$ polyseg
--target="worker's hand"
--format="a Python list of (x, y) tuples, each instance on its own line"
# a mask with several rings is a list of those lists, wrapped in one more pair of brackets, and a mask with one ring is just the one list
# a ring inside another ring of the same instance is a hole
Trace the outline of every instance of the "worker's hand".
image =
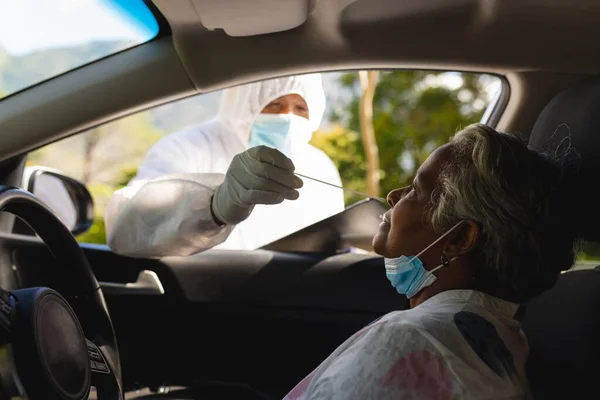
[(212, 208), (215, 218), (225, 224), (231, 225), (240, 223), (248, 217), (256, 204), (280, 204), (284, 199), (295, 200), (300, 196), (297, 190), (303, 186), (303, 181), (294, 174), (295, 167), (292, 161), (278, 150), (263, 146), (257, 146), (235, 156), (226, 174), (223, 184), (217, 189), (212, 202)]

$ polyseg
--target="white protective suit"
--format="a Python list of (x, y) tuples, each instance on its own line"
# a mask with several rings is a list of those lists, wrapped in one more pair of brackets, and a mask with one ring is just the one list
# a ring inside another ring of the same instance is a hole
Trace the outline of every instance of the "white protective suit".
[(311, 400), (332, 399), (357, 400), (368, 399), (389, 400), (412, 399), (531, 399), (525, 374), (525, 365), (529, 352), (528, 341), (514, 317), (519, 305), (473, 290), (451, 290), (437, 294), (410, 310), (392, 312), (359, 331), (340, 346), (317, 368), (302, 381), (286, 396), (284, 400)]
[[(218, 227), (211, 214), (211, 197), (221, 183), (234, 156), (247, 150), (252, 124), (256, 117), (268, 103), (284, 95), (297, 94), (304, 98), (308, 106), (312, 132), (319, 127), (325, 108), (325, 98), (320, 74), (280, 78), (236, 87), (223, 91), (217, 116), (212, 120), (165, 137), (152, 147), (137, 172), (137, 176), (124, 188), (115, 193), (108, 204), (105, 214), (108, 243), (112, 250), (120, 254), (143, 257), (186, 256), (214, 247), (225, 249), (255, 249), (342, 211), (345, 207), (342, 190), (304, 179), (304, 186), (299, 190), (300, 198), (275, 205), (257, 205), (248, 219), (235, 226)], [(290, 157), (295, 165), (295, 171), (340, 186), (341, 180), (336, 167), (326, 154), (309, 144), (302, 144), (293, 149)]]

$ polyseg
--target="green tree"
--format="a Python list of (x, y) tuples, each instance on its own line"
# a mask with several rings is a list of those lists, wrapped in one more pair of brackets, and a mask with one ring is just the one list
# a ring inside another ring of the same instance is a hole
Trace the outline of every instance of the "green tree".
[[(373, 120), (381, 167), (380, 195), (384, 195), (393, 189), (410, 184), (418, 167), (435, 148), (448, 141), (457, 130), (480, 120), (486, 101), (485, 85), (492, 78), (476, 74), (459, 73), (444, 76), (460, 83), (457, 88), (435, 83), (443, 73), (421, 71), (396, 71), (381, 73), (373, 102)], [(341, 112), (332, 118), (338, 122), (330, 132), (318, 132), (314, 135), (312, 143), (327, 153), (337, 166), (345, 186), (363, 192), (367, 190), (366, 174), (367, 170), (365, 153), (360, 133), (359, 105), (360, 93), (357, 73), (347, 73), (340, 78), (341, 83), (353, 94)], [(346, 194), (347, 205), (361, 199), (356, 195)]]

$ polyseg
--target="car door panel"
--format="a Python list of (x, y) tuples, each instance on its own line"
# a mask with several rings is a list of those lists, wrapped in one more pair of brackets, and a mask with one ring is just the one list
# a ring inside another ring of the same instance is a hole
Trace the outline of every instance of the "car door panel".
[[(125, 284), (135, 282), (140, 271), (154, 271), (164, 288), (164, 295), (148, 295), (123, 292), (105, 295), (113, 320), (120, 348), (126, 387), (169, 385), (208, 387), (246, 387), (248, 398), (255, 389), (270, 398), (280, 398), (330, 354), (343, 341), (362, 327), (389, 311), (407, 308), (406, 298), (397, 294), (386, 280), (381, 257), (349, 253), (333, 255), (286, 253), (266, 251), (210, 251), (187, 258), (170, 257), (159, 260), (138, 259), (114, 255), (104, 246), (82, 245), (99, 281)], [(49, 273), (53, 258), (37, 239), (0, 237), (0, 245), (10, 251), (20, 285), (37, 284), (60, 288)]]

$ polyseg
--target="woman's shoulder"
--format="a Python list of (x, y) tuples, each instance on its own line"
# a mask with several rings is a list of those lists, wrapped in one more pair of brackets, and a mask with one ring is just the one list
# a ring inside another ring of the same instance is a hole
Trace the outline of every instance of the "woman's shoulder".
[(372, 330), (379, 333), (392, 335), (398, 338), (405, 335), (420, 335), (426, 331), (428, 326), (433, 322), (436, 321), (440, 324), (440, 318), (428, 313), (415, 312), (415, 309), (407, 310), (395, 311), (385, 315), (364, 328), (364, 330)]
[(381, 322), (381, 330), (399, 335), (418, 335), (426, 337), (432, 337), (437, 336), (438, 331), (447, 331), (448, 327), (454, 325), (454, 320), (455, 311), (428, 309), (417, 307), (412, 309), (391, 312), (380, 319), (376, 322)]

